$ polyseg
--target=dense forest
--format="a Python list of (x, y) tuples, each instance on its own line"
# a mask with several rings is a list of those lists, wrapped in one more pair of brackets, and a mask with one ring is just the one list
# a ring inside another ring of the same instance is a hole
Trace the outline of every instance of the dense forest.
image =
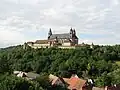
[[(120, 57), (120, 45), (110, 46), (100, 46), (96, 45), (92, 48), (88, 47), (79, 47), (75, 49), (67, 49), (53, 48), (49, 48), (33, 49), (29, 47), (27, 49), (23, 49), (23, 48), (22, 44), (18, 46), (6, 48), (0, 50), (0, 86), (1, 90), (24, 90), (35, 90), (52, 90), (56, 89), (57, 90), (61, 89), (57, 87), (53, 89), (47, 81), (47, 75), (52, 74), (62, 77), (70, 77), (73, 73), (77, 74), (80, 78), (86, 79), (90, 78), (94, 80), (95, 84), (95, 86), (104, 86), (109, 85), (120, 84), (120, 69), (119, 65)], [(33, 82), (24, 80), (20, 78), (18, 78), (13, 75), (12, 74), (14, 70), (18, 70), (28, 72), (33, 71), (41, 75), (42, 78), (37, 78), (39, 79)]]

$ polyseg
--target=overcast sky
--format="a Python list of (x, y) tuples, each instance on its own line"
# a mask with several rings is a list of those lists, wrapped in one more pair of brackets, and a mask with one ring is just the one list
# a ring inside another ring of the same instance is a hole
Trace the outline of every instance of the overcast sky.
[(47, 39), (47, 34), (49, 30), (49, 28), (52, 28), (53, 33), (65, 33), (69, 32), (70, 28), (72, 27), (76, 29), (77, 34), (79, 38), (79, 43), (85, 42), (86, 43), (104, 44), (120, 44), (120, 34), (119, 36), (120, 30), (120, 0), (0, 0), (0, 47), (4, 47), (12, 45), (21, 44), (25, 42), (25, 41), (29, 41), (41, 39)]

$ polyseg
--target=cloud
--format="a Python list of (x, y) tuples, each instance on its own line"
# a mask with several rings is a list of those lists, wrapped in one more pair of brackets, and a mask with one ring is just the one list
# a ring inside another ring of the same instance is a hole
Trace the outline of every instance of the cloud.
[(75, 28), (80, 39), (80, 43), (85, 42), (85, 43), (89, 43), (93, 42), (96, 44), (119, 44), (120, 40), (120, 35), (119, 37), (120, 29), (119, 31), (120, 25), (120, 14), (119, 10), (120, 6), (120, 1), (118, 0), (67, 0), (50, 0), (52, 1), (46, 0), (1, 0), (0, 7), (0, 47), (4, 47), (10, 45), (19, 44), (24, 42), (24, 41), (40, 39), (46, 39), (49, 28), (52, 28), (53, 32), (56, 33), (68, 32), (71, 27)]
[(14, 31), (3, 30), (0, 28), (1, 29), (0, 34), (0, 47), (8, 47), (6, 46), (10, 45), (8, 46), (13, 45), (19, 44), (24, 42), (24, 37), (25, 36), (21, 35), (21, 33)]

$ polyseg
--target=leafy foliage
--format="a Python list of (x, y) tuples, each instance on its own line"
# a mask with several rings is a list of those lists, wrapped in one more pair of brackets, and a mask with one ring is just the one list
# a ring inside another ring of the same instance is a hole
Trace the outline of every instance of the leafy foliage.
[[(109, 75), (111, 75), (120, 74), (117, 72), (113, 72), (118, 69), (119, 69), (119, 66), (114, 62), (116, 61), (120, 61), (120, 47), (119, 45), (111, 46), (99, 46), (97, 45), (92, 49), (88, 47), (79, 47), (75, 49), (67, 49), (53, 48), (49, 48), (33, 49), (31, 48), (23, 49), (23, 46), (9, 47), (10, 48), (1, 49), (0, 52), (0, 72), (3, 73), (10, 72), (14, 70), (19, 70), (27, 72), (32, 71), (34, 71), (38, 73), (39, 74), (47, 73), (48, 74), (53, 74), (64, 77), (70, 77), (72, 73), (76, 73), (79, 77), (86, 78), (91, 78), (95, 80), (96, 82), (95, 86), (101, 86), (113, 84), (120, 84), (120, 82), (116, 80), (120, 78), (120, 76), (114, 77), (114, 78)], [(38, 82), (40, 82), (39, 79)]]
[(14, 76), (10, 75), (0, 75), (0, 89), (3, 90), (45, 90), (38, 84), (40, 83), (34, 82), (27, 81), (21, 78), (18, 78)]

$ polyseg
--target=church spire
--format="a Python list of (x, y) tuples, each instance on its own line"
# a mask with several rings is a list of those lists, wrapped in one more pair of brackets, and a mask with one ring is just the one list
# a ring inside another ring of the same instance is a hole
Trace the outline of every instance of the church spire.
[(71, 34), (73, 34), (73, 30), (71, 26), (70, 33)]
[(51, 27), (48, 34), (48, 40), (52, 34), (52, 32)]
[(73, 33), (75, 36), (76, 34), (76, 32), (74, 28)]

